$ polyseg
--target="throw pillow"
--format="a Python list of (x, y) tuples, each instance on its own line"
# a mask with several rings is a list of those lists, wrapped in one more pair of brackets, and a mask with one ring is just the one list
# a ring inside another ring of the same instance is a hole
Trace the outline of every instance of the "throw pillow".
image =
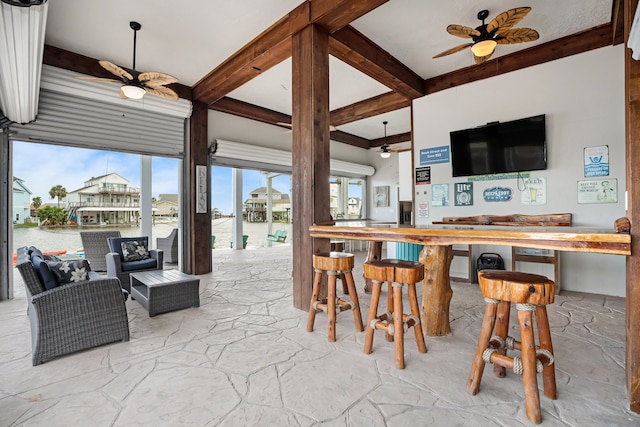
[(150, 258), (147, 248), (144, 242), (134, 241), (126, 241), (121, 243), (123, 258), (124, 262), (136, 261)]
[(47, 265), (55, 277), (58, 285), (89, 280), (89, 275), (90, 267), (87, 260), (77, 260), (75, 261), (46, 261)]

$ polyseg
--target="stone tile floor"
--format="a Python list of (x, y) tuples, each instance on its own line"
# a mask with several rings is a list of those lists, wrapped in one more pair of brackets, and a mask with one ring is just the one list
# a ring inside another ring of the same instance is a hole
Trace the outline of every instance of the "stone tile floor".
[[(201, 306), (150, 318), (136, 301), (127, 301), (131, 333), (130, 342), (117, 343), (62, 357), (36, 367), (31, 367), (30, 338), (24, 293), (17, 284), (17, 298), (0, 303), (0, 426), (9, 426), (308, 426), (321, 425), (334, 426), (506, 426), (531, 425), (525, 416), (521, 378), (511, 374), (499, 380), (486, 368), (479, 394), (471, 397), (464, 388), (485, 306), (476, 285), (452, 284), (454, 291), (450, 314), (453, 333), (445, 337), (427, 337), (428, 354), (418, 353), (411, 333), (406, 336), (406, 370), (394, 368), (393, 346), (377, 332), (372, 355), (362, 354), (364, 333), (355, 331), (350, 311), (338, 316), (337, 343), (326, 342), (326, 315), (318, 314), (314, 333), (306, 333), (306, 312), (292, 308), (291, 246), (241, 251), (215, 250), (213, 273), (200, 276)], [(549, 312), (555, 350), (558, 397), (554, 402), (541, 395), (544, 426), (640, 426), (640, 416), (629, 411), (625, 382), (625, 299), (567, 292), (557, 297)], [(363, 252), (358, 252), (354, 276), (361, 291)], [(370, 296), (359, 292), (365, 318)]]

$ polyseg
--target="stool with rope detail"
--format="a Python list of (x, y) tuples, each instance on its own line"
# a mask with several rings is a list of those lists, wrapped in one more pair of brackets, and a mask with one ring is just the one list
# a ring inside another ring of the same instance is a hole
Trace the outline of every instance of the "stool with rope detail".
[[(499, 377), (505, 377), (505, 369), (511, 369), (514, 373), (523, 376), (526, 416), (535, 423), (541, 423), (540, 399), (537, 383), (537, 373), (542, 373), (544, 395), (551, 399), (556, 399), (555, 369), (552, 343), (545, 305), (553, 303), (555, 292), (555, 283), (543, 276), (518, 272), (499, 270), (482, 270), (478, 275), (480, 288), (486, 304), (485, 313), (478, 342), (467, 382), (467, 390), (473, 395), (478, 393), (485, 363), (494, 363), (494, 372)], [(507, 335), (511, 303), (515, 303), (518, 311), (518, 320), (521, 336), (519, 341)], [(533, 328), (534, 313), (538, 332), (539, 346), (536, 346)], [(506, 355), (507, 350), (519, 350), (523, 356), (510, 357)]]

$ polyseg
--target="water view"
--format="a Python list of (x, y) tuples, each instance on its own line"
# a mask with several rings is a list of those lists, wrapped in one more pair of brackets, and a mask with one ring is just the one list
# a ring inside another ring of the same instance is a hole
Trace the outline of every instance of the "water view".
[[(79, 233), (84, 230), (107, 229), (107, 227), (28, 227), (24, 228), (13, 228), (13, 253), (20, 246), (36, 246), (44, 251), (65, 251), (70, 254), (80, 252), (82, 248), (82, 244)], [(283, 244), (267, 241), (268, 229), (267, 223), (244, 222), (243, 224), (243, 234), (249, 236), (247, 242), (247, 248), (258, 247), (268, 247), (274, 245), (281, 245)], [(212, 221), (212, 233), (215, 237), (215, 249), (231, 248), (232, 218), (222, 218)], [(155, 248), (155, 238), (160, 237), (167, 237), (174, 228), (178, 227), (177, 220), (169, 220), (156, 221), (152, 228), (151, 248)], [(109, 226), (108, 230), (119, 230), (123, 236), (130, 237), (141, 236), (141, 230), (140, 226)], [(284, 230), (288, 233), (284, 244), (290, 244), (292, 225), (288, 223), (274, 223), (271, 231)]]

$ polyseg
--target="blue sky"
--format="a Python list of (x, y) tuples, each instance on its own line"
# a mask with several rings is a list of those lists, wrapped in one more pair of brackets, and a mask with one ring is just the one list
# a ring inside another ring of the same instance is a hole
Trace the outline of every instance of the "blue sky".
[[(129, 180), (132, 187), (140, 187), (140, 155), (59, 146), (36, 143), (13, 142), (13, 176), (23, 180), (26, 186), (32, 193), (32, 197), (40, 196), (44, 204), (56, 202), (48, 196), (49, 190), (56, 185), (62, 185), (70, 192), (82, 187), (84, 182), (93, 177), (115, 172)], [(178, 159), (153, 157), (152, 162), (152, 196), (157, 198), (159, 194), (176, 194), (178, 190)], [(212, 206), (221, 210), (223, 214), (232, 214), (231, 183), (231, 168), (212, 167)], [(249, 197), (249, 192), (259, 187), (266, 186), (266, 177), (258, 171), (245, 170), (243, 174), (243, 200)], [(278, 176), (273, 181), (273, 188), (283, 193), (290, 193), (291, 184), (289, 176)]]

